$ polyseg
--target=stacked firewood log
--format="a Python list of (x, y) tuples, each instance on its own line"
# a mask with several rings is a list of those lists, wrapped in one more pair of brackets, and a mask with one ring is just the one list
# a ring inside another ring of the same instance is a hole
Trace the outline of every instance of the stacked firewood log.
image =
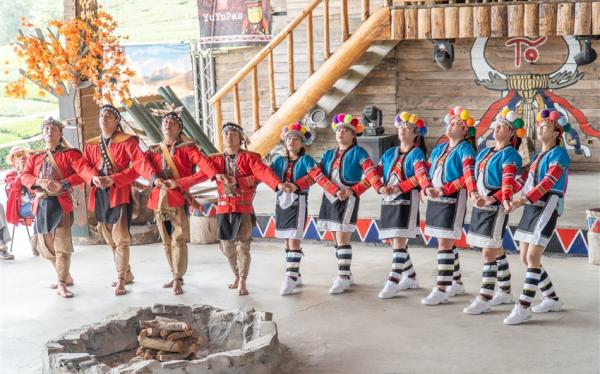
[(207, 343), (205, 339), (201, 337), (194, 337), (192, 329), (190, 325), (184, 322), (174, 319), (157, 316), (152, 320), (140, 321), (141, 330), (138, 336), (139, 347), (136, 352), (136, 355), (144, 359), (155, 359), (161, 361), (192, 359), (196, 351)]

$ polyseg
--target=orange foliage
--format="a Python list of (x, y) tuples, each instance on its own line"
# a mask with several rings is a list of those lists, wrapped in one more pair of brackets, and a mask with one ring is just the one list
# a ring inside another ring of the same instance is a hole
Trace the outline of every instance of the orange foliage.
[[(68, 20), (53, 20), (48, 23), (48, 32), (42, 36), (39, 29), (30, 35), (20, 34), (14, 47), (16, 55), (23, 61), (26, 68), (21, 70), (21, 78), (4, 86), (6, 94), (15, 97), (26, 97), (25, 78), (30, 80), (44, 90), (56, 96), (66, 95), (86, 80), (94, 87), (94, 99), (98, 104), (109, 103), (114, 104), (117, 100), (124, 104), (130, 104), (129, 80), (135, 73), (126, 67), (126, 56), (120, 43), (123, 38), (114, 34), (117, 24), (108, 13), (101, 9), (93, 11), (85, 7), (79, 18)], [(25, 18), (21, 18), (21, 27), (32, 28)]]

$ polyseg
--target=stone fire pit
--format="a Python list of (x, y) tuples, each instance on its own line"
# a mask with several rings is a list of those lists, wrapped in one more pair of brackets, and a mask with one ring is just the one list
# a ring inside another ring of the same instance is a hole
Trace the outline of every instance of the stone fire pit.
[[(151, 307), (129, 309), (121, 313), (107, 317), (104, 321), (69, 331), (59, 338), (50, 341), (46, 344), (43, 355), (45, 372), (54, 373), (192, 373), (276, 373), (281, 366), (287, 362), (287, 351), (278, 341), (277, 327), (271, 313), (245, 309), (226, 311), (207, 305), (171, 305), (157, 304)], [(161, 362), (154, 360), (144, 360), (134, 355), (138, 344), (139, 320), (151, 320), (157, 316), (172, 318), (186, 322), (192, 326), (194, 336), (200, 336), (208, 340), (208, 345), (196, 352), (197, 359)]]

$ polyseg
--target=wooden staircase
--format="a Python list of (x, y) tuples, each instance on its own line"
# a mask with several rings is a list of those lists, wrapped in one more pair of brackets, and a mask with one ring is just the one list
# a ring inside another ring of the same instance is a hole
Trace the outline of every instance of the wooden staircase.
[[(362, 23), (351, 35), (349, 29), (347, 0), (342, 0), (339, 18), (342, 43), (332, 55), (330, 51), (330, 26), (332, 18), (329, 9), (329, 0), (313, 0), (292, 22), (253, 58), (211, 98), (215, 113), (216, 133), (220, 134), (223, 118), (221, 105), (224, 97), (232, 94), (234, 118), (230, 119), (243, 126), (238, 87), (245, 78), (251, 79), (252, 105), (252, 119), (255, 132), (251, 137), (250, 150), (265, 156), (279, 141), (279, 135), (282, 127), (299, 119), (316, 106), (322, 107), (328, 114), (339, 104), (394, 47), (398, 41), (390, 41), (390, 8), (386, 6), (378, 8), (371, 15), (368, 0), (362, 0)], [(288, 69), (288, 88), (289, 96), (278, 107), (275, 92), (275, 84), (273, 64), (273, 50), (281, 45), (283, 41), (287, 41)], [(295, 85), (294, 42), (294, 31), (300, 24), (305, 24), (307, 33), (306, 40), (308, 72), (308, 78), (296, 89)], [(258, 84), (258, 65), (266, 59), (269, 72), (269, 98), (272, 114), (262, 125), (259, 117), (261, 100)], [(322, 4), (323, 24), (323, 54), (325, 58), (321, 66), (315, 69), (314, 60), (313, 14), (316, 8)], [(220, 135), (217, 139), (217, 147), (222, 150)]]

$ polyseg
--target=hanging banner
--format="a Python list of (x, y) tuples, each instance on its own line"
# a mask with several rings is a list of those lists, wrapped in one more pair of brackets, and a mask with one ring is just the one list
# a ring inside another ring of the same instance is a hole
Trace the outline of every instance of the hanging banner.
[(245, 46), (252, 46), (266, 44), (271, 40), (271, 13), (270, 0), (198, 0), (200, 31), (199, 42), (202, 48), (221, 48)]

